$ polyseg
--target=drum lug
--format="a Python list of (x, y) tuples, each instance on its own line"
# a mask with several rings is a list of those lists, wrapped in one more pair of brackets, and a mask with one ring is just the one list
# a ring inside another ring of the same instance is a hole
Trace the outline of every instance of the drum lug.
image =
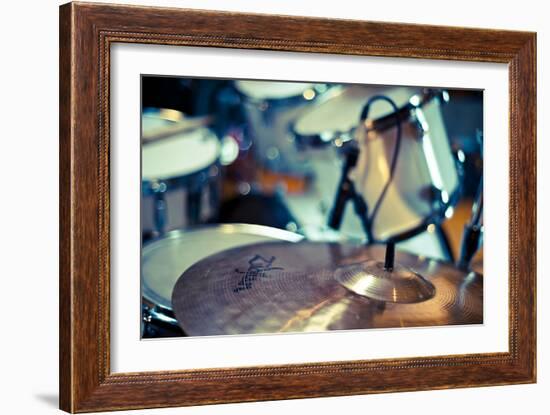
[(151, 323), (152, 319), (150, 312), (151, 309), (147, 306), (143, 306), (142, 309), (142, 320), (145, 324), (150, 323)]

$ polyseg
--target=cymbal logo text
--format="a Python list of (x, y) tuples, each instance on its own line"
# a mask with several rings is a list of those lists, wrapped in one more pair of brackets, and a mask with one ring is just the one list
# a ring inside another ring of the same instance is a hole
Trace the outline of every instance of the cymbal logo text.
[(257, 254), (248, 261), (250, 267), (245, 271), (241, 271), (236, 267), (235, 272), (243, 275), (233, 292), (238, 292), (252, 288), (253, 282), (260, 277), (263, 278), (269, 276), (265, 273), (269, 271), (285, 269), (281, 267), (273, 267), (272, 265), (276, 258), (274, 255), (269, 260)]

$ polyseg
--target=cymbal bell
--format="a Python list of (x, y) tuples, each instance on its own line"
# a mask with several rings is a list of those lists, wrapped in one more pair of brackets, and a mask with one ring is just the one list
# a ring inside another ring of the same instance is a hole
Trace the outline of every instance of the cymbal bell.
[(408, 268), (398, 264), (390, 270), (385, 269), (383, 261), (370, 260), (365, 262), (342, 267), (335, 270), (335, 279), (348, 289), (360, 295), (373, 299), (386, 302), (401, 303), (414, 303), (424, 301), (431, 298), (435, 295), (436, 290), (432, 283), (425, 279), (419, 274)]

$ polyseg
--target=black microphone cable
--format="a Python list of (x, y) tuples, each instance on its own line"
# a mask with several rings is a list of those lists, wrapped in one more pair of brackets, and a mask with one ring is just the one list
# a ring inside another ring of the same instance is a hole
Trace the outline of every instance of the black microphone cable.
[[(383, 95), (373, 95), (367, 102), (363, 108), (360, 118), (361, 123), (364, 123), (368, 116), (372, 104), (377, 101), (386, 101), (392, 108), (396, 118), (396, 139), (393, 154), (391, 159), (388, 179), (372, 211), (369, 220), (369, 227), (372, 228), (372, 225), (389, 188), (393, 180), (397, 164), (402, 136), (402, 131), (401, 122), (398, 117), (398, 113), (399, 109), (393, 100), (387, 96)], [(370, 233), (372, 234), (372, 229)]]

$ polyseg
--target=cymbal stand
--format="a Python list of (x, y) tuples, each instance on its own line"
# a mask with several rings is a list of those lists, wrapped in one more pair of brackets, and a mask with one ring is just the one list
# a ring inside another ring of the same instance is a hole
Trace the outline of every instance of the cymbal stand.
[(465, 225), (463, 233), (459, 258), (456, 265), (462, 270), (468, 270), (472, 259), (478, 250), (482, 242), (483, 228), (482, 211), (483, 213), (483, 181), (481, 178), (477, 193), (476, 198), (472, 207), (472, 214), (469, 222)]

